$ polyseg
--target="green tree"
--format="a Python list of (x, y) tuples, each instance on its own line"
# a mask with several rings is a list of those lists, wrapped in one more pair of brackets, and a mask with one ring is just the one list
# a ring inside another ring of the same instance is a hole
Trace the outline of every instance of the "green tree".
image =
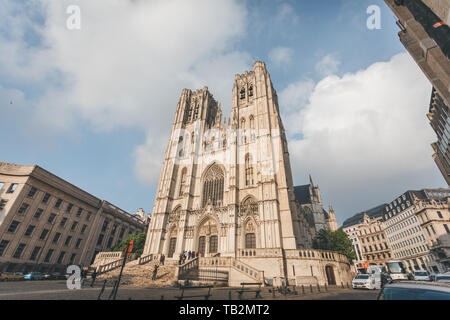
[(128, 242), (132, 240), (133, 242), (133, 248), (132, 253), (136, 254), (135, 255), (135, 258), (139, 258), (142, 254), (144, 249), (146, 237), (146, 233), (142, 231), (142, 233), (128, 235), (128, 237), (117, 244), (113, 249), (113, 251), (124, 251)]
[(333, 232), (329, 230), (322, 229), (318, 232), (316, 236), (313, 240), (313, 248), (316, 249), (327, 250), (341, 253), (347, 256), (349, 260), (355, 260), (356, 256), (351, 241), (343, 230), (339, 229)]

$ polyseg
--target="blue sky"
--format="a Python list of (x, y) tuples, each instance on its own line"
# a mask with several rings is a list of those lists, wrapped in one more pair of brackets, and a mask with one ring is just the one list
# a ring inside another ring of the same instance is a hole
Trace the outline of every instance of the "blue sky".
[[(113, 5), (106, 1), (23, 1), (0, 0), (0, 136), (1, 161), (23, 164), (37, 164), (85, 190), (130, 212), (142, 207), (147, 212), (151, 211), (163, 156), (181, 88), (197, 89), (206, 85), (224, 107), (226, 117), (229, 111), (234, 74), (249, 70), (256, 59), (265, 61), (280, 99), (280, 106), (288, 136), (295, 184), (307, 184), (309, 172), (321, 189), (324, 205), (333, 205), (340, 223), (353, 214), (391, 200), (406, 190), (427, 187), (444, 187), (445, 183), (431, 158), (431, 144), (435, 137), (426, 119), (431, 87), (398, 40), (395, 18), (383, 1), (372, 0), (270, 1), (138, 1), (120, 0)], [(78, 5), (81, 11), (81, 30), (69, 30), (66, 26), (68, 5)], [(381, 30), (368, 30), (366, 8), (376, 4), (381, 10)]]

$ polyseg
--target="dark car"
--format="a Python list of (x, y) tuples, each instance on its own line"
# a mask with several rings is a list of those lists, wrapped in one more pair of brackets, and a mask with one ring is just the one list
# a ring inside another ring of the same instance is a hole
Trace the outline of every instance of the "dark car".
[(378, 300), (450, 300), (450, 285), (442, 284), (435, 284), (427, 282), (404, 282), (400, 281), (385, 285), (380, 292), (378, 296)]

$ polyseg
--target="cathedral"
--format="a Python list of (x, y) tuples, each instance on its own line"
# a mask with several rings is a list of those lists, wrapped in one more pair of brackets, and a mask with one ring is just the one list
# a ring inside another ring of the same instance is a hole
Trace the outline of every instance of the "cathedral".
[[(221, 261), (219, 265), (233, 269), (229, 276), (238, 280), (258, 274), (259, 279), (269, 282), (276, 278), (311, 283), (344, 281), (348, 275), (348, 260), (340, 254), (312, 249), (312, 239), (320, 229), (337, 230), (337, 222), (331, 206), (328, 212), (323, 209), (319, 188), (313, 184), (311, 177), (308, 185), (294, 186), (286, 136), (280, 114), (278, 99), (265, 64), (261, 62), (255, 62), (252, 70), (236, 76), (232, 92), (231, 117), (223, 118), (221, 104), (215, 100), (207, 87), (194, 91), (183, 89), (176, 110), (169, 141), (165, 155), (147, 236), (144, 255), (165, 255), (167, 259), (177, 259), (182, 252), (189, 251), (199, 252), (200, 265)], [(239, 265), (245, 265), (247, 272), (241, 272)]]

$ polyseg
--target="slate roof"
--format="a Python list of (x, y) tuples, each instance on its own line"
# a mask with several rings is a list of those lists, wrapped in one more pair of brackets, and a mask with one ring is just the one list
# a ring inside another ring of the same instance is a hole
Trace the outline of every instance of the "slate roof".
[(311, 203), (310, 193), (309, 192), (310, 184), (305, 185), (295, 186), (294, 187), (294, 193), (295, 197), (301, 206), (301, 204), (306, 204)]
[(387, 204), (385, 203), (365, 211), (358, 213), (351, 217), (345, 220), (342, 226), (342, 228), (348, 227), (363, 222), (364, 214), (365, 213), (371, 218), (376, 218), (382, 216), (383, 210), (383, 209)]

